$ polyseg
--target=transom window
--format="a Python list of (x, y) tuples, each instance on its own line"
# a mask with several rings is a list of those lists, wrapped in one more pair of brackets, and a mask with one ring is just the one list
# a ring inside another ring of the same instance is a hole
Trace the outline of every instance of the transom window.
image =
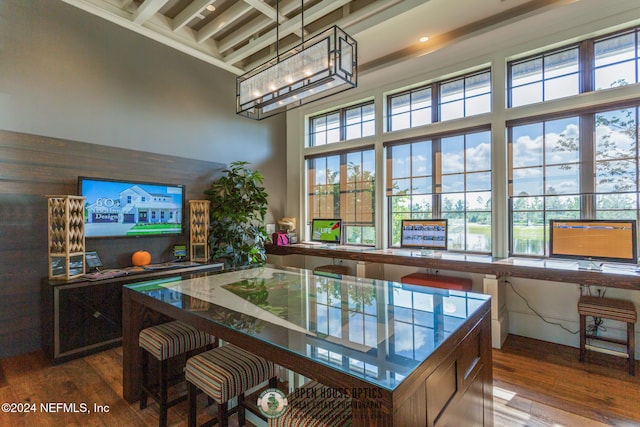
[(310, 130), (309, 146), (316, 146), (323, 145), (370, 136), (375, 134), (375, 114), (373, 101), (349, 107), (309, 118)]
[(487, 69), (480, 72), (466, 75), (388, 96), (388, 130), (393, 131), (425, 125), (439, 121), (444, 121), (486, 113), (491, 111), (491, 73)]
[(596, 40), (594, 44), (594, 70), (595, 90), (607, 89), (613, 87), (640, 82), (639, 76), (640, 60), (639, 30), (632, 30), (623, 33), (610, 36)]
[(514, 107), (580, 94), (579, 65), (579, 48), (575, 46), (570, 48), (538, 55), (534, 57), (510, 63), (509, 70), (510, 106)]
[(586, 92), (602, 90), (639, 82), (640, 57), (639, 30), (636, 28), (623, 32), (598, 38), (588, 39), (576, 44), (508, 63), (509, 107), (516, 107), (575, 95)]

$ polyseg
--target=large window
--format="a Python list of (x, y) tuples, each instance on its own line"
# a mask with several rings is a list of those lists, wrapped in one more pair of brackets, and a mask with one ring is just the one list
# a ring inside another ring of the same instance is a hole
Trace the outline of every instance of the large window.
[(508, 64), (509, 107), (516, 107), (575, 95), (586, 92), (611, 88), (639, 82), (640, 55), (639, 32), (636, 28), (624, 32), (593, 39), (588, 39), (578, 44), (564, 47), (560, 49), (513, 61)]
[(407, 142), (389, 144), (387, 149), (388, 169), (387, 191), (390, 221), (390, 246), (398, 246), (400, 241), (401, 220), (407, 219), (445, 218), (449, 220), (448, 245), (449, 250), (491, 253), (491, 132), (483, 129)]
[(511, 254), (516, 255), (531, 255), (540, 256), (548, 254), (548, 225), (550, 219), (638, 219), (638, 105), (627, 108), (595, 112), (587, 112), (562, 118), (520, 124), (516, 123), (509, 127), (509, 158), (511, 209)]
[(309, 222), (315, 218), (341, 218), (343, 222), (344, 243), (349, 244), (375, 245), (375, 191), (375, 151), (371, 148), (359, 150), (309, 158), (307, 162), (308, 177), (307, 182), (307, 195), (308, 211), (307, 218)]
[(310, 131), (309, 146), (315, 146), (324, 145), (374, 135), (375, 131), (375, 114), (373, 101), (341, 109), (309, 118)]
[(491, 112), (491, 74), (489, 70), (479, 72), (432, 84), (415, 89), (394, 94), (388, 96), (388, 131), (394, 131), (429, 124), (433, 122), (449, 120)]

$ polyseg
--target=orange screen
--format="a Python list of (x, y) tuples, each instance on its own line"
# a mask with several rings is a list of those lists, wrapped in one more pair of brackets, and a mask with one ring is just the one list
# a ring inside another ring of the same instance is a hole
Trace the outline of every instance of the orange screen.
[(596, 222), (582, 221), (570, 222), (554, 221), (551, 231), (552, 235), (552, 255), (560, 255), (599, 258), (610, 258), (634, 260), (634, 235), (632, 222), (608, 222), (600, 221)]

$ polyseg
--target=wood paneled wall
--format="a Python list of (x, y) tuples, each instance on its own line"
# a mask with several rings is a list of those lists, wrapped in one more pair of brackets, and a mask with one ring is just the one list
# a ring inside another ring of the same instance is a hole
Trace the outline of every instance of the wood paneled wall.
[[(77, 176), (83, 176), (181, 184), (186, 186), (187, 199), (202, 199), (211, 182), (219, 176), (224, 164), (163, 155), (0, 130), (0, 359), (40, 349), (40, 280), (47, 275), (47, 210), (46, 195), (77, 194)], [(184, 236), (105, 239), (86, 239), (86, 249), (98, 251), (107, 269), (130, 266), (131, 253), (141, 248), (152, 253), (152, 263), (170, 260), (172, 244), (188, 242), (188, 202), (185, 207), (187, 231)]]

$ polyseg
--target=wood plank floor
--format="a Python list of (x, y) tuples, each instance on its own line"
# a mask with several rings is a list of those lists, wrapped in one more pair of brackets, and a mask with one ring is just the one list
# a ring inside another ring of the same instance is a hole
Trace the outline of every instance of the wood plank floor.
[[(510, 335), (502, 350), (494, 350), (494, 402), (496, 427), (623, 426), (640, 426), (640, 377), (629, 377), (622, 359), (590, 353), (587, 364), (579, 364), (577, 349)], [(142, 411), (137, 406), (126, 403), (122, 398), (122, 348), (117, 348), (52, 367), (40, 352), (0, 360), (0, 403), (10, 402), (36, 404), (36, 412), (12, 413), (0, 412), (0, 426), (25, 427), (56, 426), (157, 426), (157, 405), (151, 402), (148, 408)], [(174, 426), (186, 426), (187, 403), (181, 403), (169, 411), (169, 425)], [(64, 411), (62, 407), (51, 405), (52, 409), (60, 409), (57, 413), (41, 411), (40, 403), (76, 403), (76, 413)], [(108, 407), (108, 412), (94, 412), (94, 404)], [(83, 412), (83, 402), (91, 413)], [(234, 415), (231, 425), (238, 425)]]

